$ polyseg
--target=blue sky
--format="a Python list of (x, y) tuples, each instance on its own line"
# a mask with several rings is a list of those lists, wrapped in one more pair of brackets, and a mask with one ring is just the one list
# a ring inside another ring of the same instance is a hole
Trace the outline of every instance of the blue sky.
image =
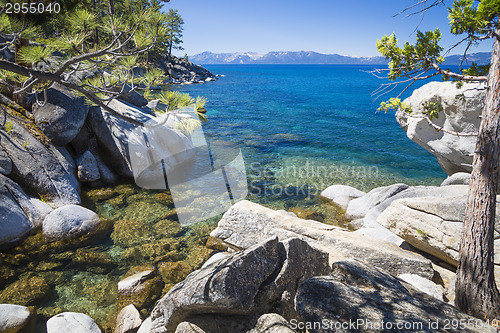
[[(384, 35), (394, 32), (400, 41), (415, 41), (414, 29), (420, 24), (419, 29), (425, 31), (439, 27), (443, 35), (442, 45), (447, 49), (461, 39), (450, 34), (447, 17), (447, 8), (443, 6), (432, 9), (426, 13), (424, 18), (420, 15), (409, 17), (405, 15), (392, 16), (410, 5), (414, 4), (417, 0), (310, 0), (306, 1), (288, 0), (255, 0), (251, 1), (233, 0), (171, 0), (163, 9), (176, 8), (184, 19), (184, 51), (177, 51), (177, 55), (192, 55), (205, 51), (218, 52), (241, 52), (252, 51), (262, 53), (273, 51), (298, 51), (302, 50), (358, 56), (377, 56), (376, 40)], [(491, 51), (493, 44), (488, 42), (472, 50), (472, 52)], [(457, 48), (449, 54), (456, 54), (463, 52), (463, 48)]]

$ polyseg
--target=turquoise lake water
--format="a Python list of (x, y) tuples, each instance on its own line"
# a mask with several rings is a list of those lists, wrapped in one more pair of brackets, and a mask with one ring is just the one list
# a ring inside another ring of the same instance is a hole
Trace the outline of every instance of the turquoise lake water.
[[(183, 92), (206, 97), (209, 120), (204, 126), (204, 132), (209, 141), (229, 141), (237, 144), (242, 150), (249, 179), (250, 199), (286, 208), (305, 198), (310, 199), (328, 186), (334, 184), (347, 184), (366, 191), (378, 186), (401, 182), (411, 185), (438, 185), (446, 176), (433, 156), (408, 138), (396, 121), (393, 113), (376, 112), (381, 100), (375, 100), (371, 94), (384, 82), (368, 73), (372, 66), (319, 65), (211, 65), (206, 66), (212, 73), (225, 75), (215, 82), (174, 87)], [(416, 89), (424, 83), (412, 86)]]

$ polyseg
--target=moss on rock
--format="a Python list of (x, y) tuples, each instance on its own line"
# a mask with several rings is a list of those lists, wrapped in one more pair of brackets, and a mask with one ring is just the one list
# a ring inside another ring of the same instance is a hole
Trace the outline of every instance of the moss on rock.
[(22, 278), (7, 286), (0, 294), (0, 303), (15, 304), (27, 306), (31, 305), (36, 306), (38, 305), (50, 297), (52, 289), (48, 283), (43, 278), (36, 276)]
[(180, 261), (176, 262), (166, 262), (158, 264), (158, 269), (162, 278), (163, 282), (166, 284), (175, 284), (185, 279), (187, 275), (193, 271), (193, 267), (188, 263), (184, 261)]
[(118, 195), (118, 192), (110, 188), (104, 188), (102, 189), (97, 189), (87, 192), (87, 195), (91, 200), (96, 201), (100, 201), (107, 200)]
[(169, 193), (171, 192), (161, 192), (163, 193), (158, 193), (154, 195), (154, 199), (157, 200), (155, 201), (161, 204), (170, 206), (173, 205), (173, 199), (171, 194)]
[(149, 240), (152, 240), (151, 234), (149, 231), (149, 226), (145, 222), (138, 220), (120, 220), (116, 222), (115, 221), (113, 231), (111, 234), (111, 238), (115, 244), (124, 247), (128, 247), (142, 244)]

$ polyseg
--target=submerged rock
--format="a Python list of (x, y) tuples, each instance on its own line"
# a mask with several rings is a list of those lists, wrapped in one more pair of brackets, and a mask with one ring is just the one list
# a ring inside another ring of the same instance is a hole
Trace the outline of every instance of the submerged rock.
[(52, 317), (48, 320), (46, 325), (47, 329), (47, 333), (103, 333), (93, 319), (86, 315), (81, 313), (69, 312), (65, 312)]
[(4, 288), (0, 293), (0, 302), (30, 306), (37, 306), (51, 295), (51, 288), (44, 278), (37, 276), (33, 276), (31, 277), (24, 277)]
[(7, 304), (0, 304), (0, 332), (5, 333), (17, 333), (19, 332), (30, 333), (34, 332), (34, 328), (36, 319), (34, 308), (30, 308), (23, 306), (19, 305)]
[(409, 98), (405, 99), (404, 103), (411, 105), (413, 111), (411, 115), (401, 111), (396, 112), (396, 119), (406, 132), (408, 137), (435, 156), (442, 169), (449, 175), (459, 172), (471, 172), (472, 158), (476, 144), (477, 136), (459, 136), (439, 131), (429, 125), (425, 119), (419, 118), (423, 113), (428, 103), (439, 103), (444, 109), (438, 112), (438, 118), (432, 121), (437, 125), (455, 132), (478, 132), (480, 120), (486, 89), (484, 85), (473, 83), (464, 83), (461, 88), (457, 88), (456, 82), (431, 82), (415, 90)]
[(52, 211), (44, 220), (42, 228), (44, 236), (49, 240), (62, 240), (75, 238), (90, 233), (98, 228), (101, 220), (97, 214), (86, 208), (76, 205), (67, 205)]
[(324, 222), (324, 217), (322, 214), (312, 210), (304, 208), (298, 207), (294, 207), (289, 209), (289, 211), (293, 213), (298, 217), (302, 219), (309, 220), (314, 220), (320, 222)]
[[(295, 307), (302, 320), (298, 322), (311, 333), (344, 331), (349, 332), (386, 332), (395, 330), (401, 332), (496, 332), (495, 328), (478, 319), (462, 313), (454, 307), (424, 293), (418, 291), (408, 284), (397, 278), (374, 268), (366, 266), (354, 260), (334, 263), (331, 276), (313, 277), (302, 284), (299, 288), (295, 300)], [(465, 324), (456, 326), (449, 324), (454, 320)], [(312, 325), (326, 322), (327, 325)]]

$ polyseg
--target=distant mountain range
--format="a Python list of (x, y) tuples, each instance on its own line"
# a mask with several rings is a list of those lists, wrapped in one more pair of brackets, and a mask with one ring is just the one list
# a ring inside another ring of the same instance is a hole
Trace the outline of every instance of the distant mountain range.
[[(271, 52), (264, 54), (252, 52), (224, 53), (213, 53), (209, 51), (190, 56), (190, 60), (195, 63), (200, 65), (215, 64), (335, 64), (358, 65), (386, 65), (388, 61), (381, 56), (369, 57), (359, 57), (347, 56), (336, 54), (323, 54), (311, 51), (293, 51)], [(481, 65), (490, 63), (491, 53), (485, 52), (469, 54), (467, 60), (470, 62), (475, 62)], [(445, 65), (460, 65), (462, 59), (462, 55), (453, 55), (445, 58)]]

